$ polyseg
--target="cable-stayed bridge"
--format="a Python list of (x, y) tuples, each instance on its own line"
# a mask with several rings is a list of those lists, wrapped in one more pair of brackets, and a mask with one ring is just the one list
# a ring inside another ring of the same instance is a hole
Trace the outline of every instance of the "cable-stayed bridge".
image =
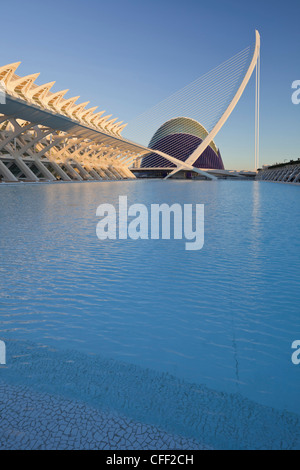
[(128, 126), (126, 137), (121, 134), (127, 125), (102, 110), (97, 112), (97, 107), (88, 107), (88, 102), (78, 103), (79, 97), (64, 98), (68, 90), (51, 92), (54, 82), (37, 85), (38, 72), (24, 77), (16, 73), (20, 62), (0, 67), (0, 181), (14, 182), (21, 181), (72, 181), (135, 178), (142, 161), (146, 167), (166, 170), (166, 178), (188, 172), (210, 180), (226, 176), (237, 176), (236, 172), (226, 171), (214, 139), (234, 109), (243, 93), (253, 73), (256, 68), (255, 170), (258, 166), (259, 132), (259, 74), (260, 36), (256, 30), (255, 43), (173, 95), (144, 113)]

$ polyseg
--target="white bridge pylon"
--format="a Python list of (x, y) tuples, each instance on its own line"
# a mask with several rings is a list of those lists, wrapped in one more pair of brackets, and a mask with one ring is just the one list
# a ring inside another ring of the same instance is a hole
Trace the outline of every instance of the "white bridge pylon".
[[(216, 179), (216, 177), (211, 174), (197, 168), (193, 165), (210, 144), (221, 129), (229, 117), (239, 101), (254, 71), (254, 69), (259, 67), (260, 49), (260, 34), (256, 29), (255, 34), (255, 44), (253, 56), (251, 62), (241, 83), (236, 93), (221, 117), (203, 141), (184, 162), (165, 153), (158, 150), (151, 149), (151, 152), (161, 156), (165, 158), (176, 165), (176, 168), (166, 176), (165, 180), (181, 170), (197, 172), (210, 179)], [(256, 116), (256, 124), (255, 165), (256, 167), (258, 164), (258, 155), (257, 157), (258, 149), (258, 130), (259, 116)], [(256, 87), (258, 87), (255, 94), (259, 93), (259, 89), (258, 80), (256, 80)], [(259, 103), (259, 98), (255, 100)]]

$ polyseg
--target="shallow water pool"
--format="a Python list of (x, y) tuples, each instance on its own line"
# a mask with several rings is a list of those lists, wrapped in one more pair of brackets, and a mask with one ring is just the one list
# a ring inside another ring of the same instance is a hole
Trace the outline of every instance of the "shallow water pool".
[[(99, 409), (118, 413), (138, 421), (157, 426), (167, 432), (193, 439), (216, 448), (299, 447), (300, 383), (300, 367), (292, 363), (292, 342), (300, 339), (299, 288), (300, 257), (299, 186), (245, 181), (179, 181), (141, 180), (124, 182), (0, 185), (0, 232), (1, 238), (0, 337), (7, 345), (7, 366), (0, 369), (0, 381), (10, 385), (31, 387), (36, 391), (83, 402)], [(120, 195), (128, 195), (128, 203), (205, 204), (205, 244), (201, 251), (185, 251), (183, 240), (98, 240), (96, 233), (96, 207), (102, 203), (117, 204)]]

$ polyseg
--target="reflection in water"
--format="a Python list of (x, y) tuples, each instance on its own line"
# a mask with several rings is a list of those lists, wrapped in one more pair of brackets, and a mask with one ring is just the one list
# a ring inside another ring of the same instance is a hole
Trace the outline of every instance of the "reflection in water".
[[(261, 231), (260, 206), (260, 189), (263, 187), (256, 180), (252, 185), (253, 191), (252, 196), (253, 200), (252, 205), (251, 230), (251, 251), (255, 260), (255, 266), (256, 276), (259, 276), (259, 260), (261, 255), (260, 251), (260, 242), (261, 235), (260, 231)], [(235, 317), (232, 313), (231, 317), (232, 323), (232, 343), (234, 352), (234, 356), (236, 375), (236, 383), (237, 391), (239, 388), (240, 377), (239, 374), (239, 364), (237, 344), (236, 337), (236, 332)]]

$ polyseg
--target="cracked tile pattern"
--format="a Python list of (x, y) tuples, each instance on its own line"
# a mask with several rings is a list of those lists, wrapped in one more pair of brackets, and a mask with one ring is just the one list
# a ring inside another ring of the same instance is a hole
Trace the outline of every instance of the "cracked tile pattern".
[(0, 383), (0, 449), (13, 450), (29, 449), (34, 450), (133, 450), (147, 449), (152, 450), (185, 450), (208, 449), (208, 447), (200, 445), (197, 441), (166, 433), (156, 427), (137, 422), (113, 413), (105, 413), (80, 402), (59, 398), (46, 393), (36, 393), (29, 389), (18, 386), (10, 386)]
[[(64, 427), (69, 431), (64, 434), (63, 446), (72, 445), (76, 442), (70, 433), (83, 421), (87, 434), (89, 429), (108, 429), (112, 434), (104, 433), (112, 438), (123, 429), (119, 441), (98, 441), (117, 450), (136, 445), (140, 448), (171, 448), (180, 444), (183, 437), (190, 440), (181, 445), (192, 447), (203, 445), (218, 449), (300, 449), (300, 424), (298, 415), (254, 402), (237, 393), (227, 393), (211, 389), (204, 385), (188, 383), (168, 373), (163, 373), (124, 362), (72, 350), (56, 349), (37, 343), (18, 341), (7, 341), (7, 365), (0, 369), (1, 432), (5, 432), (5, 442), (8, 447), (15, 444), (14, 433), (26, 433), (27, 439), (37, 435), (36, 428), (42, 423), (42, 435), (46, 434), (49, 439), (51, 432), (55, 434), (59, 417), (63, 416)], [(122, 416), (122, 424), (113, 425), (114, 421), (111, 416)], [(68, 424), (73, 416), (66, 411), (72, 407), (74, 414), (73, 425)], [(94, 438), (90, 441), (84, 440), (85, 445), (98, 445)], [(149, 437), (141, 436), (137, 442), (133, 436), (143, 435), (143, 428)], [(14, 390), (19, 390), (14, 400), (11, 396)], [(175, 442), (166, 440), (172, 436), (177, 436)], [(92, 422), (97, 415), (98, 425)], [(35, 397), (36, 407), (33, 401), (30, 397)], [(27, 393), (23, 401), (22, 393)]]

